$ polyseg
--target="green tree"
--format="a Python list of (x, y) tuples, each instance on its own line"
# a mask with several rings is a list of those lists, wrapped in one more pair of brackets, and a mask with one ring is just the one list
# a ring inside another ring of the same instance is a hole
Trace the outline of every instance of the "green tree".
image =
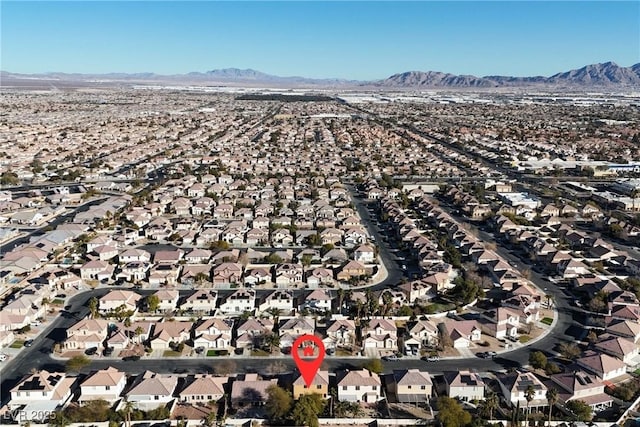
[(16, 185), (20, 183), (20, 181), (16, 173), (15, 173), (11, 171), (4, 171), (0, 177), (0, 185)]
[(561, 355), (566, 358), (572, 360), (576, 359), (581, 353), (580, 348), (574, 343), (567, 343), (563, 342), (559, 344), (558, 349)]
[(290, 394), (282, 388), (274, 384), (267, 388), (267, 394), (266, 411), (270, 421), (281, 421), (286, 419), (289, 415), (293, 404), (293, 400)]
[(363, 366), (363, 368), (369, 370), (369, 371), (374, 373), (379, 374), (383, 372), (383, 365), (380, 359), (369, 359)]
[(65, 368), (67, 372), (79, 372), (83, 368), (89, 365), (91, 362), (89, 358), (83, 355), (79, 355), (73, 357), (67, 361)]
[(61, 411), (55, 411), (49, 419), (49, 421), (48, 425), (51, 427), (66, 427), (70, 425), (71, 424), (71, 420), (66, 416), (64, 411), (60, 410)]
[(158, 296), (156, 295), (150, 295), (146, 297), (146, 303), (148, 311), (151, 312), (155, 313), (158, 309), (159, 308), (160, 300)]
[(570, 400), (566, 405), (567, 409), (574, 413), (578, 421), (586, 422), (591, 421), (592, 417), (592, 408), (583, 401), (579, 400)]
[(324, 409), (325, 402), (321, 395), (316, 393), (311, 394), (305, 394), (301, 396), (295, 404), (291, 416), (296, 425), (302, 425), (310, 427), (319, 427), (318, 418)]
[(543, 352), (539, 351), (534, 351), (530, 353), (529, 358), (529, 364), (535, 369), (544, 369), (546, 366), (547, 362), (547, 358), (545, 354)]
[(438, 399), (436, 407), (438, 411), (437, 419), (443, 427), (461, 427), (465, 426), (471, 422), (472, 418), (470, 413), (463, 409), (460, 403), (454, 399), (446, 396), (443, 396)]

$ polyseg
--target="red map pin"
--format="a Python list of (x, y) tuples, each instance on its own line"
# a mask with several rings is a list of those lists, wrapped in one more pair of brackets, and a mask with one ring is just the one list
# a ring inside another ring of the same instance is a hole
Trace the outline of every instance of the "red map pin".
[[(296, 339), (292, 346), (292, 351), (293, 358), (308, 388), (311, 385), (325, 356), (325, 349), (321, 339), (314, 335), (305, 334)], [(302, 358), (300, 355), (302, 352)]]

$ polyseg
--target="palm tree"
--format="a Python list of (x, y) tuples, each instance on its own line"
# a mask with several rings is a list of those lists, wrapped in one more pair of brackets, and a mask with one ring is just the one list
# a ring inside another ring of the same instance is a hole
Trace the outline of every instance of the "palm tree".
[(283, 314), (283, 310), (279, 308), (275, 307), (271, 307), (265, 311), (272, 316), (274, 324), (273, 328), (273, 332), (277, 334), (279, 330), (279, 317)]
[(124, 405), (123, 410), (122, 410), (125, 416), (125, 420), (127, 424), (127, 427), (131, 427), (131, 415), (135, 408), (134, 403), (127, 400), (125, 400), (125, 404)]
[(140, 337), (144, 331), (142, 327), (141, 326), (137, 326), (134, 332), (135, 336), (137, 339), (137, 340), (139, 344)]
[(525, 397), (527, 403), (526, 408), (525, 421), (525, 425), (528, 425), (529, 407), (530, 403), (533, 399), (535, 395), (535, 390), (532, 385), (528, 385), (524, 393), (524, 397)]
[(558, 390), (554, 388), (551, 388), (547, 390), (546, 397), (547, 400), (549, 405), (549, 415), (548, 419), (549, 423), (549, 427), (551, 424), (551, 419), (553, 407), (558, 400)]
[(265, 336), (265, 343), (269, 345), (270, 349), (270, 353), (274, 353), (273, 352), (274, 347), (278, 347), (280, 344), (280, 339), (279, 335), (275, 333), (272, 333)]
[(45, 297), (43, 297), (41, 303), (41, 304), (46, 312), (47, 307), (50, 303), (51, 302), (49, 298)]
[(338, 303), (338, 314), (341, 314), (345, 296), (345, 291), (341, 288), (340, 287), (337, 291)]
[(92, 297), (89, 301), (88, 304), (89, 310), (90, 308), (90, 313), (92, 318), (96, 318), (98, 315), (98, 307), (99, 303), (96, 297)]
[(498, 396), (495, 392), (491, 391), (490, 391), (484, 401), (484, 404), (485, 408), (489, 413), (489, 420), (493, 420), (493, 415), (495, 410), (498, 408), (499, 404), (499, 400)]
[(214, 427), (217, 416), (216, 418), (216, 414), (212, 409), (212, 411), (207, 414), (207, 415), (203, 417), (203, 422), (206, 427)]
[(384, 317), (388, 316), (393, 304), (393, 299), (390, 293), (391, 292), (384, 292), (382, 296), (383, 302), (382, 313), (381, 313), (383, 317)]

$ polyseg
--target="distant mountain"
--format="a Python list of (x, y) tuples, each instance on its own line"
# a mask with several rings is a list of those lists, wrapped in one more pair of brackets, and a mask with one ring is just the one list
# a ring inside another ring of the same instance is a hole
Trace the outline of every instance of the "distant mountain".
[(490, 80), (469, 75), (457, 75), (446, 73), (429, 71), (429, 72), (412, 71), (393, 75), (381, 82), (381, 86), (407, 86), (411, 87), (418, 86), (476, 87), (492, 87), (496, 86), (495, 82)]
[(532, 77), (491, 76), (479, 77), (468, 75), (456, 75), (430, 71), (426, 72), (414, 71), (393, 75), (383, 80), (374, 83), (375, 86), (390, 87), (502, 87), (541, 85), (572, 86), (609, 86), (613, 85), (628, 86), (640, 86), (640, 63), (629, 67), (620, 67), (612, 61), (600, 64), (592, 64), (578, 69), (556, 74), (549, 77), (538, 76)]
[(251, 69), (228, 68), (174, 75), (161, 75), (153, 73), (120, 73), (98, 74), (60, 73), (20, 74), (0, 71), (0, 85), (4, 86), (19, 85), (33, 85), (38, 82), (43, 85), (53, 85), (53, 81), (70, 83), (95, 84), (108, 84), (120, 82), (129, 83), (167, 83), (176, 84), (266, 86), (291, 87), (334, 87), (338, 88), (361, 87), (395, 88), (488, 88), (528, 86), (558, 88), (602, 86), (609, 87), (640, 86), (640, 63), (627, 67), (621, 67), (613, 62), (588, 65), (579, 69), (558, 73), (548, 77), (541, 76), (529, 77), (495, 76), (478, 77), (471, 75), (461, 75), (432, 71), (412, 71), (396, 74), (382, 80), (372, 81), (361, 81), (338, 79), (317, 79), (294, 76), (286, 77), (272, 75)]
[(607, 62), (605, 63), (588, 65), (579, 69), (553, 75), (548, 80), (553, 83), (570, 81), (572, 83), (590, 85), (588, 84), (603, 85), (613, 84), (634, 85), (640, 84), (640, 63), (630, 67), (621, 67), (613, 62)]

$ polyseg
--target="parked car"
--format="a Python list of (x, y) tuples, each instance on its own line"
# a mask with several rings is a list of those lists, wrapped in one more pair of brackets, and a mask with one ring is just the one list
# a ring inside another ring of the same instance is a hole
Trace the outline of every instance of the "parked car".
[(93, 355), (97, 354), (98, 348), (96, 347), (93, 347), (86, 349), (85, 352), (86, 355)]
[(110, 356), (112, 355), (114, 351), (114, 347), (111, 346), (106, 348), (103, 351), (103, 355), (106, 356)]
[(498, 355), (497, 354), (495, 351), (490, 351), (486, 353), (487, 355), (487, 357), (491, 357), (492, 358)]
[(424, 361), (431, 362), (435, 362), (440, 360), (439, 356), (426, 356), (421, 359)]
[(132, 356), (127, 356), (122, 358), (123, 361), (136, 361), (140, 360), (140, 356), (136, 355), (130, 355)]
[(393, 355), (389, 356), (383, 356), (381, 359), (384, 361), (397, 361), (400, 359), (397, 356)]
[(200, 354), (204, 352), (204, 347), (196, 347), (194, 351), (198, 354)]
[(33, 345), (34, 341), (33, 339), (29, 339), (25, 341), (24, 342), (24, 347), (31, 347)]
[(485, 352), (479, 352), (475, 354), (477, 355), (476, 356), (480, 358), (484, 358), (484, 359), (488, 358), (487, 353)]
[(8, 356), (6, 354), (0, 353), (0, 362), (3, 362), (7, 360)]

